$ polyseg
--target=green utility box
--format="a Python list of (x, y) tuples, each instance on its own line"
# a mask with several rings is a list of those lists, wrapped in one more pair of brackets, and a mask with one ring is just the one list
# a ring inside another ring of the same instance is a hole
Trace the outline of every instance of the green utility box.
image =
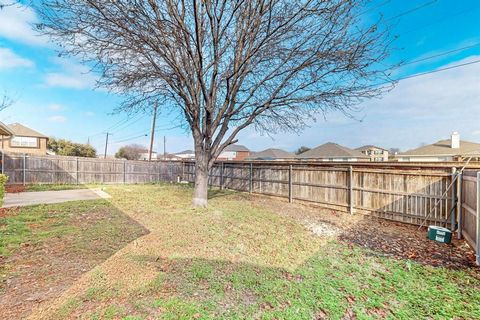
[(435, 226), (429, 226), (428, 229), (428, 239), (436, 241), (442, 243), (447, 243), (447, 244), (451, 243), (452, 236), (452, 232), (448, 229), (443, 227)]

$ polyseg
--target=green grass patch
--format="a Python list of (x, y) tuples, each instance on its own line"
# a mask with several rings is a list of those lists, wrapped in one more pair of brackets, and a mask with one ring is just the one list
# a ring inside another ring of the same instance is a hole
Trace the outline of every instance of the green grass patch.
[(69, 212), (65, 211), (59, 206), (30, 206), (19, 209), (14, 209), (6, 210), (3, 217), (0, 217), (0, 252), (0, 256), (8, 257), (14, 252), (23, 244), (34, 245), (47, 238), (69, 233), (73, 231), (75, 227), (68, 224)]
[[(192, 210), (189, 204), (191, 189), (181, 186), (129, 186), (127, 193), (118, 187), (111, 187), (110, 192), (119, 206), (138, 212), (142, 218), (151, 216), (152, 221), (161, 220), (159, 226), (163, 243), (175, 252), (168, 261), (158, 262), (159, 265), (169, 265), (168, 270), (159, 272), (159, 278), (153, 282), (148, 291), (143, 290), (131, 296), (141, 296), (144, 302), (149, 300), (155, 311), (140, 307), (139, 312), (145, 319), (155, 314), (158, 319), (314, 319), (318, 318), (341, 319), (353, 315), (358, 319), (469, 318), (480, 318), (480, 282), (474, 271), (429, 267), (414, 262), (391, 259), (359, 247), (351, 247), (337, 240), (322, 242), (292, 221), (267, 210), (238, 194), (215, 192), (208, 209)], [(201, 258), (184, 258), (194, 252), (205, 256), (204, 249), (215, 252), (211, 259)], [(140, 260), (153, 262), (156, 258), (143, 256)], [(138, 201), (135, 196), (141, 193)]]
[[(314, 319), (480, 319), (480, 281), (477, 270), (470, 269), (460, 270), (427, 266), (406, 260), (391, 259), (378, 253), (333, 239), (328, 240), (317, 237), (293, 220), (270, 211), (248, 196), (236, 193), (215, 191), (206, 209), (192, 209), (190, 205), (192, 190), (189, 186), (165, 185), (106, 186), (114, 205), (151, 229), (148, 241), (141, 242), (124, 255), (137, 267), (153, 273), (146, 285), (116, 288), (114, 284), (106, 282), (109, 277), (99, 271), (94, 273), (89, 287), (63, 314), (67, 316), (85, 314), (104, 319)], [(123, 233), (99, 223), (81, 231), (87, 239), (100, 237), (119, 239)], [(17, 227), (18, 234), (29, 234), (28, 223)], [(84, 245), (76, 244), (85, 251), (91, 244)]]

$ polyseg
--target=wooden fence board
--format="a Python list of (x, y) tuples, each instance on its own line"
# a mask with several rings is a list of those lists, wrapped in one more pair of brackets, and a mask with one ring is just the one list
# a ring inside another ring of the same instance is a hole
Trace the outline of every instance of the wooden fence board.
[(474, 170), (465, 171), (461, 180), (461, 197), (462, 199), (460, 209), (461, 234), (472, 247), (476, 249), (477, 255), (477, 263), (480, 263), (479, 255), (480, 248), (479, 224), (480, 218), (479, 195), (480, 189), (479, 182), (480, 176), (478, 171)]

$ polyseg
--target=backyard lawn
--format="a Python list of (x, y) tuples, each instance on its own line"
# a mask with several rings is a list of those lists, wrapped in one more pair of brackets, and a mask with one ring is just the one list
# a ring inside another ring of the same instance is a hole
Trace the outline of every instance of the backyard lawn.
[(190, 202), (192, 189), (187, 185), (147, 185), (107, 186), (105, 191), (113, 196), (108, 200), (28, 207), (1, 211), (0, 220), (0, 257), (1, 268), (0, 314), (8, 314), (10, 319), (29, 316), (33, 319), (326, 319), (443, 319), (447, 318), (468, 319), (480, 318), (480, 274), (478, 268), (471, 266), (471, 251), (458, 241), (453, 248), (427, 241), (423, 231), (417, 231), (416, 227), (401, 225), (366, 216), (355, 216), (288, 203), (275, 199), (231, 192), (212, 191), (208, 209), (191, 209)]

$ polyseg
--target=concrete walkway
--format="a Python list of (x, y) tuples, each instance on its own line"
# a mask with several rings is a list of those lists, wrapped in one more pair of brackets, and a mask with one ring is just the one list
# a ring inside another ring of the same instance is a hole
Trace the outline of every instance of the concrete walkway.
[(6, 193), (4, 200), (4, 208), (10, 207), (25, 206), (40, 204), (44, 204), (61, 203), (71, 201), (105, 199), (112, 197), (100, 189), (76, 189), (74, 190), (48, 191), (36, 192)]

